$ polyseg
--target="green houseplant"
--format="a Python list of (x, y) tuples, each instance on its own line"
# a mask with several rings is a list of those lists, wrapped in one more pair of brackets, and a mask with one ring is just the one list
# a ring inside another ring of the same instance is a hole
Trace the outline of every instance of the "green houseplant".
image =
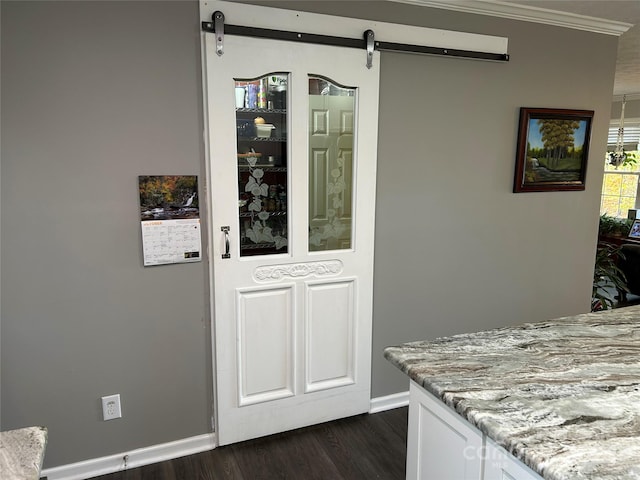
[(630, 230), (634, 220), (620, 218), (612, 216), (606, 214), (602, 214), (599, 219), (599, 237), (624, 237), (628, 236)]
[(592, 292), (592, 311), (613, 308), (615, 301), (615, 292), (628, 292), (625, 275), (618, 266), (618, 259), (624, 258), (621, 250), (621, 246), (607, 241), (607, 238), (616, 237), (625, 238), (628, 234), (634, 221), (603, 214), (599, 219), (598, 245), (596, 252)]
[(614, 307), (615, 301), (613, 289), (617, 292), (629, 292), (624, 274), (617, 265), (617, 260), (622, 257), (621, 246), (617, 246), (606, 242), (599, 242), (597, 247), (592, 290), (592, 311), (603, 310), (609, 309)]

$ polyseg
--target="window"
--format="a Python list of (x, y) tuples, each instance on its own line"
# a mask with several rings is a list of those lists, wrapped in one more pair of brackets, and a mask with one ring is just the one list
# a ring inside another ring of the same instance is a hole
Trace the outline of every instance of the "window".
[[(605, 157), (604, 177), (603, 182), (600, 213), (616, 217), (627, 218), (628, 210), (636, 207), (636, 199), (638, 195), (638, 184), (640, 180), (640, 155), (638, 151), (638, 140), (640, 136), (640, 125), (632, 122), (624, 127), (624, 141), (627, 158), (626, 163), (617, 167), (610, 164), (607, 157)], [(608, 151), (614, 151), (616, 143), (618, 128), (618, 122), (613, 121), (609, 128)]]
[[(638, 188), (638, 181), (640, 177), (640, 162), (615, 167), (606, 160), (605, 163), (605, 171), (602, 192), (600, 214), (606, 214), (611, 216), (627, 218), (627, 210), (635, 208)], [(628, 157), (631, 153), (635, 153), (637, 158), (637, 151), (635, 152), (627, 152)]]

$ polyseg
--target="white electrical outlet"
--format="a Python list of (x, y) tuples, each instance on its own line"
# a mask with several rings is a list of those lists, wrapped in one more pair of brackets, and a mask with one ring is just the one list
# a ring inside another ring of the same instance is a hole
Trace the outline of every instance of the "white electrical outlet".
[(123, 417), (122, 416), (121, 410), (120, 395), (116, 394), (102, 397), (103, 420), (110, 420)]

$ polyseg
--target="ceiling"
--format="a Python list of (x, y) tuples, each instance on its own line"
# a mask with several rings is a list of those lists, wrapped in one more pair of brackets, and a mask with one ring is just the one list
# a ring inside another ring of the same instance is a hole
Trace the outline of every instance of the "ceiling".
[(559, 11), (586, 16), (629, 23), (634, 25), (619, 37), (616, 71), (613, 96), (619, 96), (626, 94), (640, 97), (640, 0), (511, 0), (507, 2), (501, 2)]

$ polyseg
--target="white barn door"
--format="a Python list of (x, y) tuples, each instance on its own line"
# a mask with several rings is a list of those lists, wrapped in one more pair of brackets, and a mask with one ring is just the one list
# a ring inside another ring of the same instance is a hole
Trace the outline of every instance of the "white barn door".
[(206, 96), (208, 131), (208, 179), (211, 207), (210, 255), (213, 263), (212, 303), (214, 320), (213, 343), (214, 350), (218, 444), (222, 445), (369, 411), (370, 402), (373, 268), (379, 65), (379, 54), (374, 53), (373, 68), (367, 69), (365, 50), (226, 36), (223, 56), (216, 55), (215, 34), (206, 34)]

